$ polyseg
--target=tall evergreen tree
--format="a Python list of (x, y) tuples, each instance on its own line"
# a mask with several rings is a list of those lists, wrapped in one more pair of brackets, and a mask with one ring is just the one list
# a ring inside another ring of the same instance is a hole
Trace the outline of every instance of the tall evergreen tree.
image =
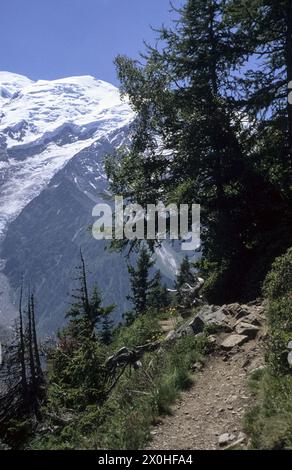
[(113, 334), (114, 323), (112, 319), (111, 321), (109, 314), (105, 315), (102, 321), (102, 325), (100, 335), (101, 342), (106, 345), (108, 345), (112, 342)]
[(116, 192), (121, 192), (129, 198), (143, 205), (150, 202), (200, 203), (202, 207), (203, 247), (205, 257), (222, 268), (229, 266), (233, 257), (242, 257), (244, 249), (244, 240), (237, 228), (247, 222), (240, 212), (246, 174), (242, 150), (238, 137), (240, 133), (240, 124), (236, 115), (237, 109), (227, 90), (231, 70), (240, 56), (239, 48), (233, 46), (233, 30), (222, 22), (224, 2), (211, 0), (189, 0), (179, 12), (180, 16), (176, 29), (171, 30), (164, 28), (159, 32), (162, 43), (161, 49), (148, 47), (145, 66), (141, 67), (133, 61), (124, 57), (117, 58), (118, 73), (122, 84), (122, 92), (127, 93), (138, 116), (134, 128), (133, 144), (128, 154), (120, 160), (120, 166), (110, 160), (107, 165), (107, 171), (113, 182), (112, 188)]
[[(158, 47), (148, 46), (142, 64), (125, 57), (118, 57), (116, 62), (122, 93), (127, 95), (138, 116), (132, 129), (133, 137), (131, 148), (107, 162), (107, 172), (112, 182), (112, 190), (145, 207), (147, 203), (200, 203), (201, 207), (203, 261), (201, 265), (203, 277), (210, 278), (204, 287), (212, 302), (230, 301), (238, 299), (246, 282), (251, 280), (250, 270), (257, 259), (262, 256), (268, 235), (270, 247), (284, 234), (271, 232), (268, 227), (271, 219), (284, 230), (283, 220), (289, 215), (288, 203), (291, 199), (289, 187), (289, 174), (278, 156), (282, 151), (280, 127), (275, 118), (270, 126), (261, 126), (261, 121), (253, 128), (251, 111), (264, 74), (246, 74), (243, 81), (244, 69), (256, 50), (254, 35), (246, 31), (247, 15), (251, 11), (244, 0), (187, 0), (178, 13), (179, 17), (174, 29), (164, 28), (158, 31), (160, 42)], [(256, 37), (263, 47), (270, 30), (265, 23), (266, 14), (272, 29), (279, 30), (278, 14), (288, 15), (288, 0), (277, 2), (254, 0), (264, 5), (264, 13)], [(277, 44), (275, 40), (266, 79), (270, 82), (270, 90), (274, 90), (275, 83), (281, 84), (280, 67), (276, 56)], [(282, 113), (277, 101), (267, 90), (259, 94), (261, 106), (269, 111), (273, 101), (279, 118)], [(233, 4), (239, 5), (237, 19), (235, 13), (229, 14)], [(267, 12), (273, 10), (274, 24)], [(281, 98), (281, 91), (274, 96)], [(283, 121), (287, 127), (287, 115)], [(287, 100), (287, 89), (283, 98)], [(286, 40), (288, 27), (286, 22)], [(263, 278), (265, 273), (258, 275)]]
[(180, 267), (179, 271), (176, 277), (175, 286), (179, 290), (183, 285), (187, 283), (192, 284), (195, 280), (194, 267), (187, 256), (185, 256), (182, 261)]
[(85, 261), (82, 253), (80, 250), (80, 265), (77, 267), (78, 275), (76, 279), (80, 285), (74, 292), (72, 296), (74, 303), (66, 316), (72, 320), (81, 335), (85, 334), (85, 335), (89, 334), (94, 336), (95, 330), (98, 324), (102, 321), (104, 317), (110, 314), (116, 306), (112, 305), (105, 307), (102, 306), (102, 298), (96, 285), (94, 287), (90, 296), (88, 287), (86, 267)]
[(166, 286), (162, 283), (162, 279), (161, 272), (157, 271), (151, 283), (151, 287), (150, 287), (148, 295), (148, 308), (153, 309), (157, 312), (169, 306), (170, 304), (170, 299), (168, 291)]
[(22, 283), (20, 292), (19, 309), (19, 353), (21, 368), (21, 379), (22, 393), (24, 409), (28, 409), (28, 388), (26, 368), (25, 349), (25, 336), (24, 331), (23, 314), (22, 310), (23, 292), (23, 283)]
[(35, 366), (36, 378), (39, 384), (39, 385), (43, 382), (44, 378), (42, 369), (38, 343), (36, 326), (35, 315), (35, 298), (33, 293), (31, 293), (30, 300), (30, 309), (31, 319), (32, 341), (35, 360)]
[(185, 284), (189, 284), (190, 286), (194, 285), (195, 279), (194, 267), (190, 262), (189, 258), (186, 255), (182, 260), (179, 271), (176, 277), (175, 286), (176, 291), (177, 289), (177, 294), (176, 296), (179, 303), (184, 299), (184, 294), (182, 293), (182, 289)]
[(132, 290), (131, 295), (128, 296), (128, 300), (129, 300), (133, 303), (135, 315), (139, 315), (145, 313), (147, 309), (148, 305), (148, 300), (149, 290), (152, 286), (152, 282), (149, 278), (149, 270), (154, 264), (148, 249), (144, 245), (140, 251), (139, 256), (137, 260), (137, 264), (136, 268), (132, 266), (128, 267), (130, 277), (131, 289)]
[[(89, 405), (102, 403), (106, 398), (112, 383), (109, 375), (104, 365), (106, 350), (101, 340), (110, 341), (110, 323), (109, 316), (115, 306), (102, 307), (102, 298), (97, 287), (93, 288), (91, 293), (88, 286), (86, 264), (82, 252), (80, 252), (80, 264), (77, 268), (78, 275), (77, 280), (79, 285), (73, 294), (74, 303), (66, 316), (69, 320), (68, 325), (59, 333), (58, 342), (58, 347), (53, 353), (51, 359), (52, 366), (51, 373), (51, 379), (54, 396), (58, 405), (71, 408), (82, 409)], [(106, 335), (103, 327), (107, 321), (107, 330)]]
[[(27, 309), (28, 320), (27, 337), (27, 344), (29, 360), (30, 376), (32, 395), (34, 396), (36, 392), (37, 388), (37, 387), (36, 364), (35, 359), (33, 339), (32, 315), (33, 315), (31, 307), (31, 295), (30, 292), (28, 296)], [(32, 405), (35, 409), (36, 411), (36, 402), (37, 401), (33, 400)]]
[(225, 21), (229, 21), (235, 33), (236, 41), (242, 44), (246, 59), (245, 68), (237, 78), (237, 87), (241, 94), (241, 105), (248, 124), (245, 135), (245, 158), (250, 168), (248, 183), (243, 194), (243, 200), (250, 212), (248, 216), (250, 223), (245, 235), (253, 263), (257, 265), (257, 271), (248, 273), (249, 282), (259, 285), (264, 278), (274, 258), (282, 254), (292, 244), (292, 194), (291, 189), (292, 167), (292, 102), (286, 98), (291, 89), (292, 69), (292, 0), (253, 0), (249, 2), (242, 0), (230, 0), (226, 9)]

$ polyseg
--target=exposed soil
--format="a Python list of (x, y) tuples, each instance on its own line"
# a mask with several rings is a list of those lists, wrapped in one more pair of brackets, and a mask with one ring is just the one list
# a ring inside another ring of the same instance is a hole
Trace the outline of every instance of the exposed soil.
[[(256, 338), (239, 347), (234, 348), (228, 353), (219, 350), (217, 354), (209, 358), (202, 370), (194, 373), (193, 384), (189, 390), (182, 393), (180, 398), (173, 407), (171, 415), (161, 418), (161, 422), (151, 431), (152, 439), (147, 448), (151, 450), (213, 450), (234, 445), (238, 448), (246, 446), (247, 442), (244, 433), (243, 419), (246, 409), (250, 406), (252, 398), (248, 389), (248, 376), (250, 372), (263, 364), (263, 330)], [(219, 445), (219, 438), (223, 433), (228, 433), (230, 439), (224, 444)], [(225, 335), (216, 338), (220, 342)]]

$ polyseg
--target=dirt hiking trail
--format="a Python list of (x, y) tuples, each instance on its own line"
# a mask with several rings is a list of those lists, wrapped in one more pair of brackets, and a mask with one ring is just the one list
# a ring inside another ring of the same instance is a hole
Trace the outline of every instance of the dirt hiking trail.
[[(146, 448), (150, 450), (210, 450), (232, 448), (245, 448), (248, 440), (244, 434), (243, 419), (246, 409), (252, 404), (252, 398), (248, 386), (248, 377), (251, 372), (261, 367), (264, 363), (263, 354), (263, 340), (265, 336), (263, 322), (258, 321), (259, 329), (256, 338), (250, 339), (242, 345), (237, 345), (227, 351), (219, 347), (214, 355), (207, 358), (205, 364), (201, 370), (199, 364), (194, 366), (193, 384), (190, 389), (182, 393), (172, 409), (172, 414), (161, 419), (151, 432), (152, 439)], [(217, 344), (221, 344), (233, 335), (221, 334), (216, 336)], [(255, 314), (252, 311), (253, 319)]]

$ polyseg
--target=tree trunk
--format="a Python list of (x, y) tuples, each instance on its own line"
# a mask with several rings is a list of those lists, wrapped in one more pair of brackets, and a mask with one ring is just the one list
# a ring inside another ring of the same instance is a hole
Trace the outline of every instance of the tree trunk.
[(34, 297), (32, 293), (31, 298), (31, 309), (32, 329), (32, 337), (34, 352), (35, 359), (36, 371), (38, 381), (42, 382), (43, 378), (43, 374), (42, 371), (40, 358), (38, 346), (36, 329), (35, 318), (35, 314)]
[(29, 361), (30, 373), (31, 385), (30, 404), (33, 411), (37, 414), (37, 408), (38, 408), (37, 404), (36, 393), (37, 389), (35, 360), (34, 355), (33, 346), (32, 323), (32, 316), (30, 299), (30, 295), (29, 293), (28, 300), (28, 341)]
[(23, 324), (22, 305), (23, 291), (23, 287), (21, 286), (20, 298), (19, 305), (19, 325), (20, 347), (20, 351), (21, 373), (21, 380), (23, 399), (25, 404), (25, 408), (28, 404), (28, 390), (26, 373), (25, 354), (25, 348), (24, 333)]

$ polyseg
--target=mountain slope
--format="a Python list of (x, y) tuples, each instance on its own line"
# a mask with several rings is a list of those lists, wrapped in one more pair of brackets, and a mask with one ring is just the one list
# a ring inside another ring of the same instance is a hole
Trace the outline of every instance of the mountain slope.
[(125, 307), (124, 299), (127, 287), (126, 264), (120, 255), (110, 255), (104, 251), (104, 244), (96, 242), (88, 229), (92, 221), (91, 211), (96, 202), (102, 200), (102, 193), (108, 188), (103, 169), (103, 157), (127, 140), (128, 126), (134, 116), (127, 103), (120, 101), (118, 88), (90, 77), (75, 77), (52, 81), (33, 82), (27, 78), (1, 71), (0, 76), (1, 115), (0, 124), (0, 237), (1, 263), (0, 322), (8, 324), (14, 316), (17, 291), (23, 274), (30, 280), (36, 291), (38, 302), (38, 320), (43, 332), (54, 331), (64, 323), (64, 312), (70, 300), (66, 294), (71, 290), (74, 276), (74, 266), (78, 264), (79, 249), (81, 245), (89, 264), (91, 284), (96, 277), (105, 291), (108, 303), (113, 301), (119, 305), (115, 316), (120, 315)]

